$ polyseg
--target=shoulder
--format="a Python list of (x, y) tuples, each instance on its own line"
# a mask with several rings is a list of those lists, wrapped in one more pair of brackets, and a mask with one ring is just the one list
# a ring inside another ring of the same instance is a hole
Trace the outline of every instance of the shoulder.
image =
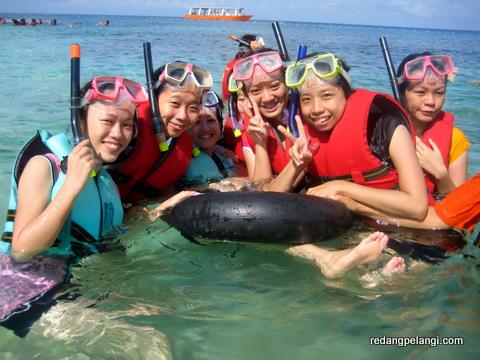
[(37, 188), (43, 185), (51, 187), (53, 181), (52, 176), (52, 170), (51, 163), (48, 158), (42, 155), (38, 155), (31, 158), (26, 165), (20, 177), (19, 182), (19, 186), (25, 184)]
[(456, 127), (453, 127), (452, 132), (452, 139), (449, 157), (449, 162), (452, 163), (468, 150), (470, 146), (468, 139), (462, 130)]

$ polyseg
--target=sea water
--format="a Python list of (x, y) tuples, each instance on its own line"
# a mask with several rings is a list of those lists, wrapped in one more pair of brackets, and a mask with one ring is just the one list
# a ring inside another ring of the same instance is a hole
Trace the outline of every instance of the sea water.
[[(72, 278), (78, 297), (72, 301), (61, 301), (39, 320), (23, 340), (0, 326), (0, 358), (13, 359), (114, 359), (168, 358), (185, 359), (243, 359), (398, 358), (426, 359), (479, 357), (480, 351), (477, 344), (480, 333), (479, 250), (470, 245), (436, 266), (416, 265), (404, 274), (386, 280), (379, 278), (358, 280), (368, 269), (361, 269), (338, 281), (327, 281), (312, 264), (287, 256), (284, 246), (273, 246), (217, 242), (199, 245), (188, 241), (161, 221), (145, 221), (128, 222), (128, 232), (120, 239), (127, 250), (117, 250), (86, 258), (74, 269)], [(120, 75), (145, 83), (142, 42), (151, 41), (154, 67), (173, 60), (182, 60), (196, 63), (212, 72), (218, 91), (224, 67), (237, 50), (237, 44), (227, 38), (233, 34), (253, 33), (263, 37), (268, 46), (277, 48), (270, 21), (230, 22), (207, 22), (161, 17), (108, 17), (111, 26), (101, 27), (95, 24), (106, 16), (0, 14), (8, 18), (17, 17), (56, 18), (60, 24), (16, 27), (0, 24), (0, 190), (0, 209), (6, 209), (11, 171), (18, 148), (40, 127), (56, 133), (69, 127), (70, 43), (81, 44), (81, 78), (83, 83), (96, 74)], [(458, 77), (448, 88), (445, 109), (456, 115), (456, 123), (470, 139), (469, 175), (480, 171), (480, 136), (477, 123), (480, 116), (480, 32), (416, 29), (312, 23), (284, 22), (281, 26), (292, 59), (301, 43), (309, 46), (309, 50), (334, 52), (344, 58), (350, 66), (354, 86), (390, 92), (390, 86), (378, 40), (381, 35), (387, 36), (394, 63), (398, 64), (408, 53), (426, 51), (451, 54), (458, 69)], [(462, 337), (465, 345), (455, 346), (412, 345), (401, 347), (370, 344), (370, 337)], [(353, 231), (327, 244), (333, 246), (356, 241), (363, 235)]]

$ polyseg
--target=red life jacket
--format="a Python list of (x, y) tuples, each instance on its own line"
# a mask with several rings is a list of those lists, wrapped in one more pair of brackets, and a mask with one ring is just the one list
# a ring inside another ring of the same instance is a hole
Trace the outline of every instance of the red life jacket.
[(356, 89), (350, 96), (341, 119), (330, 132), (319, 132), (307, 123), (305, 129), (313, 142), (317, 142), (319, 146), (308, 168), (309, 174), (323, 182), (336, 179), (348, 180), (366, 186), (384, 189), (391, 189), (398, 186), (398, 175), (396, 170), (383, 164), (372, 152), (368, 144), (367, 131), (369, 114), (372, 103), (375, 99), (392, 103), (405, 117), (409, 123), (413, 141), (414, 137), (413, 129), (408, 116), (397, 102), (393, 98), (386, 94), (360, 89)]
[(138, 131), (136, 144), (132, 152), (126, 160), (110, 172), (119, 189), (122, 200), (125, 200), (134, 202), (150, 196), (158, 195), (161, 191), (166, 189), (172, 185), (184, 175), (192, 157), (193, 144), (189, 135), (185, 132), (177, 138), (172, 139), (167, 152), (160, 152), (158, 142), (155, 136), (151, 122), (151, 114), (149, 105), (147, 104), (138, 108), (137, 119), (137, 127)]
[[(272, 170), (274, 174), (279, 174), (290, 160), (287, 148), (284, 149), (271, 129), (270, 129), (268, 134), (267, 149)], [(244, 161), (242, 138), (245, 137), (253, 151), (255, 148), (255, 142), (252, 137), (246, 131), (250, 119), (244, 113), (243, 116), (245, 129), (242, 133), (242, 137), (236, 138), (234, 137), (231, 122), (228, 116), (225, 125), (224, 134), (224, 138), (226, 146), (234, 151), (237, 156)]]
[[(444, 164), (448, 169), (449, 163), (449, 157), (452, 141), (452, 135), (454, 119), (454, 115), (453, 114), (441, 111), (438, 115), (431, 123), (428, 129), (423, 134), (421, 138), (423, 143), (427, 145), (431, 150), (432, 148), (428, 140), (432, 139), (438, 147), (441, 153)], [(429, 205), (433, 205), (436, 201), (433, 195), (437, 191), (435, 182), (433, 176), (424, 171), (425, 181), (427, 186)]]

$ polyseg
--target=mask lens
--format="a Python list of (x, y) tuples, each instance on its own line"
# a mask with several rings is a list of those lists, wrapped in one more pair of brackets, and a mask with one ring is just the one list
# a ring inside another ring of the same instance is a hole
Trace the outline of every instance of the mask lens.
[(214, 84), (212, 84), (211, 74), (207, 71), (202, 69), (195, 66), (193, 66), (192, 71), (193, 74), (199, 86), (204, 87), (210, 87)]
[(148, 100), (148, 97), (144, 88), (139, 84), (135, 82), (125, 79), (124, 82), (124, 87), (134, 101), (139, 102), (144, 102)]
[(202, 98), (202, 102), (203, 106), (208, 107), (213, 107), (218, 105), (219, 104), (219, 100), (216, 94), (212, 91), (205, 92)]
[(449, 57), (447, 56), (430, 56), (430, 61), (433, 67), (442, 75), (447, 75), (453, 72), (453, 63)]
[(334, 59), (332, 58), (327, 58), (323, 59), (319, 59), (315, 60), (313, 64), (313, 68), (317, 74), (317, 75), (321, 76), (326, 77), (333, 75), (335, 72), (335, 66)]
[(307, 66), (303, 63), (297, 63), (299, 64), (294, 64), (289, 66), (287, 69), (286, 76), (286, 80), (287, 86), (295, 86), (299, 84), (304, 76), (305, 75)]
[(241, 90), (241, 83), (238, 83), (235, 79), (233, 75), (234, 74), (230, 75), (228, 83), (228, 88), (229, 92), (237, 92)]
[(234, 75), (236, 79), (240, 81), (249, 79), (251, 77), (253, 70), (253, 66), (254, 60), (250, 58), (251, 59), (246, 58), (248, 59), (238, 62), (234, 67)]
[(416, 80), (422, 79), (425, 73), (425, 60), (422, 58), (417, 59), (413, 60), (406, 64), (406, 66), (405, 70), (408, 77), (412, 79), (418, 79)]
[(167, 64), (165, 69), (167, 76), (176, 81), (179, 82), (183, 81), (186, 76), (186, 70), (187, 64), (181, 63), (170, 63), (168, 64)]
[(281, 67), (282, 65), (281, 61), (277, 55), (276, 53), (268, 53), (264, 55), (259, 54), (258, 59), (259, 62), (263, 69), (267, 72), (271, 72)]

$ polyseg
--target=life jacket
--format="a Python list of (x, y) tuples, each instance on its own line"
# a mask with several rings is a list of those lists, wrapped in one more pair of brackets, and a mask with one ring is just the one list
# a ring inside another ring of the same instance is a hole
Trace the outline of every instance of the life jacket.
[[(441, 153), (444, 164), (448, 169), (449, 163), (449, 157), (452, 141), (452, 135), (454, 120), (454, 116), (453, 114), (441, 111), (438, 115), (431, 123), (429, 127), (423, 134), (421, 138), (423, 143), (431, 149), (433, 149), (428, 140), (431, 139), (436, 143)], [(433, 176), (424, 171), (424, 175), (428, 193), (429, 205), (433, 205), (436, 201), (434, 195), (437, 191), (435, 181)]]
[(306, 133), (310, 138), (311, 143), (317, 143), (318, 149), (308, 167), (308, 173), (320, 183), (336, 179), (348, 180), (362, 185), (389, 190), (398, 186), (398, 175), (395, 169), (383, 163), (372, 153), (368, 143), (367, 131), (370, 109), (373, 102), (387, 102), (393, 104), (398, 113), (406, 118), (409, 123), (413, 141), (414, 137), (413, 129), (408, 116), (397, 102), (393, 98), (386, 94), (360, 89), (356, 89), (350, 96), (343, 114), (340, 120), (330, 132), (319, 132), (307, 123), (305, 127)]
[(160, 195), (161, 191), (166, 189), (172, 185), (183, 176), (192, 158), (193, 145), (190, 136), (185, 132), (177, 138), (172, 138), (167, 152), (160, 152), (159, 145), (151, 124), (151, 116), (150, 107), (146, 104), (138, 108), (137, 115), (137, 141), (130, 155), (116, 167), (112, 167), (109, 171), (118, 187), (123, 200), (134, 202), (150, 196)]
[[(123, 220), (123, 208), (117, 188), (109, 174), (103, 168), (94, 177), (89, 179), (83, 189), (78, 195), (74, 202), (72, 210), (59, 233), (55, 242), (50, 248), (44, 251), (42, 255), (52, 256), (63, 255), (73, 255), (81, 256), (97, 252), (97, 242), (119, 227)], [(11, 243), (17, 206), (18, 192), (18, 182), (23, 171), (29, 160), (35, 155), (44, 155), (49, 160), (52, 167), (52, 173), (53, 185), (50, 197), (51, 202), (65, 182), (66, 175), (60, 168), (60, 162), (69, 155), (74, 148), (64, 133), (53, 136), (43, 130), (39, 130), (22, 149), (16, 159), (12, 176), (9, 205), (7, 213), (7, 219), (0, 244), (0, 253), (11, 253)]]
[[(284, 148), (282, 143), (277, 138), (272, 129), (270, 129), (268, 134), (267, 149), (272, 170), (274, 174), (279, 174), (290, 160), (287, 148)], [(242, 150), (244, 138), (253, 150), (255, 149), (255, 142), (246, 130), (242, 133), (243, 140), (242, 138), (235, 138), (233, 135), (233, 128), (228, 116), (225, 125), (224, 136), (226, 147), (232, 149), (240, 159), (244, 160), (243, 150)], [(245, 130), (248, 127), (249, 119), (245, 114), (243, 114)]]
[(182, 186), (189, 186), (208, 183), (221, 180), (226, 177), (234, 175), (234, 164), (232, 160), (215, 152), (214, 151), (210, 157), (205, 151), (200, 151), (200, 153), (191, 160), (189, 166), (180, 182)]

